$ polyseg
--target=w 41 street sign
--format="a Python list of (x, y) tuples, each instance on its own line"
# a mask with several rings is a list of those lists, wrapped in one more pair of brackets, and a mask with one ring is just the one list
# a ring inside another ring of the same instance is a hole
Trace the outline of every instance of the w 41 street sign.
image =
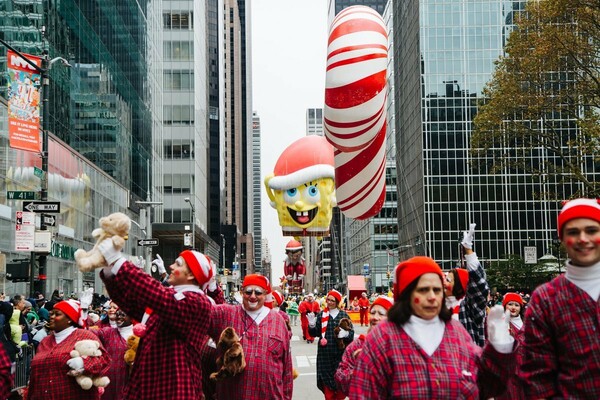
[(26, 211), (40, 213), (60, 213), (60, 202), (52, 202), (30, 201), (23, 201), (23, 211)]
[(7, 191), (7, 199), (10, 200), (35, 200), (36, 198), (36, 192), (32, 191)]

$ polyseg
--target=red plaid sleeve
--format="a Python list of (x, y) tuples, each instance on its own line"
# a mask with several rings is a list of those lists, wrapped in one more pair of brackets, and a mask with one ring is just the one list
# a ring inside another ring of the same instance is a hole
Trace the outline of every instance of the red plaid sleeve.
[[(108, 279), (103, 278), (112, 299), (129, 315), (131, 309), (137, 314), (134, 318), (141, 318), (140, 312), (142, 308), (150, 307), (156, 315), (160, 315), (163, 322), (168, 324), (180, 334), (187, 336), (191, 322), (209, 315), (212, 306), (206, 296), (188, 296), (176, 293), (173, 288), (164, 287), (161, 283), (151, 277), (129, 262), (125, 262), (121, 267), (117, 275)], [(196, 301), (197, 297), (202, 301)]]
[(11, 367), (11, 363), (8, 355), (6, 351), (2, 345), (0, 345), (0, 398), (5, 399), (9, 397), (11, 391), (12, 385), (12, 376), (10, 372)]

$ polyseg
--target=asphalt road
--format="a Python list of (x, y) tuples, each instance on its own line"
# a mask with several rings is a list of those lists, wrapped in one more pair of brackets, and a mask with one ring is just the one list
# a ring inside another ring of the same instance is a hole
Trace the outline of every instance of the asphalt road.
[[(292, 326), (293, 334), (291, 344), (293, 363), (294, 366), (299, 373), (299, 376), (294, 381), (293, 400), (308, 400), (323, 399), (325, 395), (317, 388), (316, 381), (316, 368), (317, 346), (317, 341), (311, 344), (306, 343), (302, 338), (302, 332), (299, 319), (298, 317), (298, 326)], [(368, 327), (362, 327), (359, 325), (354, 324), (355, 336), (366, 333)]]

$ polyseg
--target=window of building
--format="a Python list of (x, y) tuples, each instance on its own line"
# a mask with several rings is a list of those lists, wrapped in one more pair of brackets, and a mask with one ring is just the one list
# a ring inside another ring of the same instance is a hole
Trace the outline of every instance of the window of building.
[(193, 60), (193, 43), (190, 41), (164, 41), (163, 44), (163, 53), (164, 60), (169, 61), (173, 60), (178, 61)]
[(163, 73), (163, 79), (164, 83), (163, 87), (164, 91), (192, 91), (194, 88), (194, 78), (193, 71), (187, 70), (165, 70)]
[(193, 105), (165, 105), (163, 108), (163, 125), (182, 126), (188, 126), (194, 124), (194, 114)]
[(164, 29), (171, 29), (175, 30), (180, 29), (193, 29), (193, 11), (172, 11), (170, 12), (163, 12), (163, 25)]

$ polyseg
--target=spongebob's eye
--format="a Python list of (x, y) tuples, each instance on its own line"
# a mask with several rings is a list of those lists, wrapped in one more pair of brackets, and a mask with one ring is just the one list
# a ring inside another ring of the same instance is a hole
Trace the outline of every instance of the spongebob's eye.
[(307, 203), (314, 204), (320, 201), (320, 192), (317, 187), (316, 185), (310, 185), (303, 190), (304, 198)]
[(285, 191), (284, 194), (283, 198), (286, 203), (295, 203), (298, 199), (299, 201), (299, 193), (297, 189), (298, 188), (292, 188)]

